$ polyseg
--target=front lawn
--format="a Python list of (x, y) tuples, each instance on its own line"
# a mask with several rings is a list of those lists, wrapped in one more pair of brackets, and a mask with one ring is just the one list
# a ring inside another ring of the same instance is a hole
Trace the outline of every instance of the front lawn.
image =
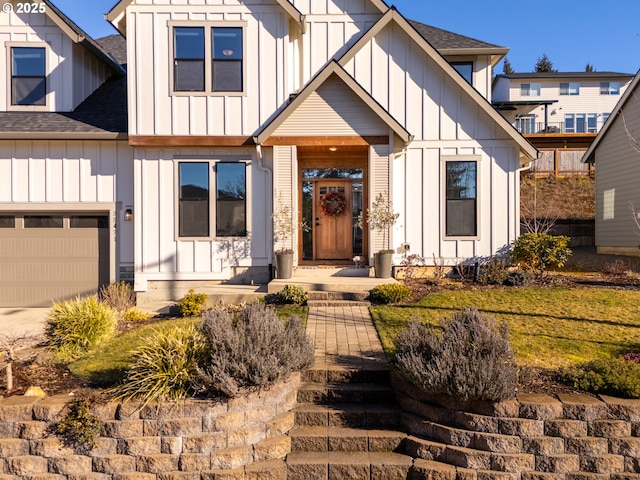
[(640, 353), (640, 292), (597, 288), (514, 288), (510, 289), (468, 290), (443, 291), (429, 294), (417, 303), (397, 306), (375, 306), (371, 308), (372, 316), (386, 352), (391, 355), (393, 351), (393, 338), (415, 317), (438, 326), (439, 319), (450, 316), (452, 312), (475, 305), (479, 310), (506, 322), (510, 329), (510, 341), (519, 364), (552, 369), (598, 358), (613, 358), (632, 351)]

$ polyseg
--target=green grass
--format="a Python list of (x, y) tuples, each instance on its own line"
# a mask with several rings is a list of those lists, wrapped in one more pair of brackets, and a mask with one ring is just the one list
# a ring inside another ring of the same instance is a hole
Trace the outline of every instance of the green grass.
[[(123, 378), (128, 367), (132, 360), (132, 352), (138, 348), (144, 340), (158, 330), (169, 330), (170, 328), (197, 324), (201, 321), (199, 317), (192, 317), (160, 321), (145, 325), (122, 334), (69, 365), (69, 368), (73, 374), (88, 381), (97, 386), (111, 386), (117, 383)], [(288, 318), (293, 315), (298, 315), (306, 326), (308, 307), (286, 305), (275, 308), (280, 318)]]
[(553, 369), (598, 358), (613, 358), (632, 351), (640, 351), (640, 293), (622, 290), (585, 288), (520, 288), (516, 289), (470, 290), (446, 291), (430, 294), (417, 303), (404, 306), (377, 306), (370, 309), (386, 352), (391, 355), (393, 351), (393, 338), (415, 317), (435, 325), (443, 318), (462, 308), (475, 305), (479, 310), (506, 322), (510, 329), (510, 341), (519, 364)]

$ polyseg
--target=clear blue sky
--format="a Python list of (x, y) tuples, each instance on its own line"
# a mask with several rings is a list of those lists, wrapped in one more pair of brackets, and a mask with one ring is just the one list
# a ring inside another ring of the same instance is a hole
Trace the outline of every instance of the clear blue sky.
[[(640, 0), (624, 0), (606, 3), (601, 0), (543, 0), (521, 3), (510, 0), (387, 0), (387, 4), (394, 4), (403, 15), (415, 20), (491, 43), (510, 48), (509, 59), (516, 72), (530, 72), (538, 59), (545, 52), (558, 71), (583, 71), (586, 64), (590, 63), (599, 71), (612, 71), (635, 73), (640, 67)], [(52, 0), (56, 5), (95, 39), (116, 32), (104, 19), (103, 15), (115, 4), (117, 0)], [(496, 73), (502, 73), (500, 64)]]

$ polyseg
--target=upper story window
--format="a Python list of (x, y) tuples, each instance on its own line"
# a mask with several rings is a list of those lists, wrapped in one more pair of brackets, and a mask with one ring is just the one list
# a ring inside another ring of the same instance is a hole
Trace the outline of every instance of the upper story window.
[(539, 97), (541, 93), (541, 83), (521, 83), (521, 96)]
[(560, 83), (560, 95), (570, 95), (574, 96), (580, 94), (580, 83), (578, 82), (571, 82), (567, 83)]
[(191, 26), (173, 25), (173, 68), (172, 89), (173, 93), (188, 92), (192, 94), (197, 91), (206, 94), (240, 94), (244, 92), (245, 84), (244, 61), (244, 25), (238, 25), (236, 21), (220, 26), (213, 24), (208, 24)]
[(10, 46), (11, 66), (11, 106), (46, 106), (46, 97), (47, 93), (46, 80), (46, 47)]
[(473, 62), (456, 62), (451, 64), (465, 79), (469, 84), (473, 85)]
[(600, 82), (600, 94), (603, 95), (619, 95), (620, 93), (620, 86), (619, 82)]

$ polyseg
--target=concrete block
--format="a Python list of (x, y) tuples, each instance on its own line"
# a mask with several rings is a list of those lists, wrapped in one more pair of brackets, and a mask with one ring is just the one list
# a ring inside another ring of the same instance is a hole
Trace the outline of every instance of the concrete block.
[(211, 469), (211, 458), (210, 454), (180, 454), (179, 457), (179, 470), (187, 472), (197, 472), (209, 470)]
[(519, 417), (536, 420), (546, 420), (562, 418), (563, 414), (563, 406), (561, 402), (551, 396), (542, 394), (518, 394), (519, 410)]
[(566, 438), (584, 437), (588, 435), (588, 424), (586, 421), (576, 420), (562, 420), (553, 420), (545, 421), (544, 428), (544, 433), (546, 436)]
[(252, 463), (254, 459), (253, 447), (248, 446), (246, 447), (242, 447), (220, 450), (221, 451), (212, 452), (211, 457), (211, 464), (212, 470), (221, 469), (235, 469)]
[(579, 438), (575, 438), (567, 439), (566, 446), (566, 452), (583, 456), (597, 456), (609, 454), (609, 439), (592, 437), (581, 437)]
[(10, 474), (22, 476), (30, 476), (48, 473), (48, 460), (44, 457), (29, 455), (31, 456), (18, 456), (7, 459), (7, 472)]
[(159, 454), (161, 453), (161, 441), (160, 437), (136, 437), (132, 438), (118, 439), (118, 449), (117, 453), (123, 455), (137, 456)]
[(618, 438), (631, 436), (631, 422), (622, 420), (595, 420), (588, 423), (589, 436), (608, 438)]
[(28, 440), (39, 439), (44, 438), (48, 433), (49, 423), (41, 421), (37, 421), (33, 420), (35, 421), (18, 422), (15, 425), (15, 429), (19, 438)]
[(98, 457), (93, 457), (93, 469), (95, 472), (113, 475), (122, 474), (128, 472), (136, 472), (136, 458), (123, 455), (108, 455), (110, 456)]
[(19, 439), (7, 438), (9, 439), (0, 438), (0, 458), (8, 458), (12, 457), (29, 455), (30, 451), (30, 445), (28, 441), (23, 439)]
[(183, 437), (182, 442), (182, 453), (210, 453), (217, 450), (223, 449), (228, 447), (227, 440), (227, 432), (215, 432), (215, 433), (187, 436)]
[(202, 418), (198, 417), (199, 418), (185, 418), (161, 420), (158, 423), (158, 434), (161, 436), (173, 436), (171, 437), (190, 435), (196, 435), (203, 432), (203, 423)]
[(179, 455), (155, 454), (153, 455), (145, 455), (136, 457), (136, 470), (141, 472), (158, 474), (159, 472), (174, 471), (179, 470)]
[(111, 421), (106, 421), (102, 423), (102, 436), (114, 438), (134, 438), (143, 436), (143, 420), (113, 420)]
[(92, 472), (92, 459), (86, 456), (74, 455), (75, 456), (53, 458), (49, 459), (49, 472), (64, 475), (69, 475), (86, 474)]

